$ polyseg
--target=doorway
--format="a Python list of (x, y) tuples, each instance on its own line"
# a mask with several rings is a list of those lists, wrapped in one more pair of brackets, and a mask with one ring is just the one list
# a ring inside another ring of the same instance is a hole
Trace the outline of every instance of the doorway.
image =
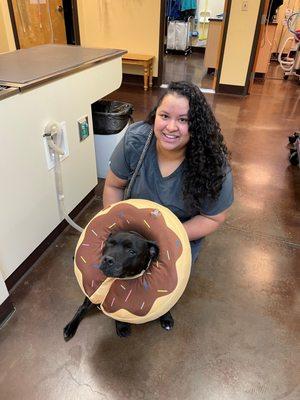
[[(166, 84), (173, 80), (184, 80), (191, 81), (207, 91), (214, 91), (216, 85), (222, 46), (225, 35), (226, 37), (225, 22), (230, 14), (224, 10), (230, 11), (230, 1), (224, 0), (217, 1), (210, 0), (202, 1), (197, 1), (197, 8), (194, 13), (186, 23), (190, 22), (189, 33), (189, 37), (184, 45), (185, 49), (181, 50), (177, 50), (171, 47), (176, 47), (173, 43), (176, 39), (170, 37), (176, 28), (178, 33), (181, 24), (184, 30), (184, 24), (180, 23), (173, 29), (172, 25), (174, 25), (171, 4), (176, 2), (165, 0), (161, 15), (161, 27), (160, 48), (161, 70), (159, 67), (159, 74), (162, 78), (161, 83)], [(185, 51), (190, 45), (191, 49), (190, 55)]]
[(77, 8), (77, 0), (8, 0), (8, 4), (13, 28), (16, 46), (17, 49), (31, 47), (46, 44), (80, 44)]
[[(292, 61), (291, 57), (295, 57), (295, 52), (299, 51), (299, 46), (293, 35), (290, 31), (287, 22), (290, 16), (294, 13), (299, 12), (300, 8), (300, 0), (280, 0), (282, 1), (266, 0), (265, 5), (264, 14), (266, 18), (265, 24), (261, 28), (254, 67), (255, 83), (264, 84), (271, 80), (285, 81), (283, 80), (299, 81), (299, 77), (294, 80), (295, 76), (289, 77), (285, 70), (288, 70), (284, 60), (288, 59)], [(293, 30), (300, 29), (300, 15), (294, 17), (290, 22)], [(281, 62), (277, 61), (279, 57)]]

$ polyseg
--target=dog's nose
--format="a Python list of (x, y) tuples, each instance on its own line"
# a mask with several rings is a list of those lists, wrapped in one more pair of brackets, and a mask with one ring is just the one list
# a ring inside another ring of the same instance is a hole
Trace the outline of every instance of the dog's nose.
[(104, 256), (103, 259), (103, 263), (107, 264), (109, 266), (115, 265), (114, 264), (115, 261), (113, 257), (109, 256)]

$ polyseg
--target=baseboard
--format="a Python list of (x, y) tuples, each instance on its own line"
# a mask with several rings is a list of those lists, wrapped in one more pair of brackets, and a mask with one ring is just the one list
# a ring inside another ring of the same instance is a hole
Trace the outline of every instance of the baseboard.
[(245, 96), (247, 95), (245, 86), (230, 85), (224, 84), (219, 84), (216, 89), (216, 93), (223, 94), (228, 94)]
[(12, 302), (11, 303), (10, 295), (0, 306), (0, 329), (5, 322), (11, 316), (15, 310), (15, 309)]
[(264, 79), (266, 74), (264, 73), (259, 72), (255, 72), (254, 77), (254, 78), (263, 79)]
[[(132, 85), (141, 86), (143, 90), (144, 84), (144, 75), (132, 74), (127, 74), (123, 73), (123, 77), (122, 84), (128, 84)], [(158, 79), (157, 77), (153, 77), (153, 85), (154, 87), (158, 87)]]
[[(68, 225), (69, 224), (64, 219), (44, 240), (20, 265), (5, 281), (7, 288), (10, 291), (17, 283), (23, 276), (32, 266), (55, 239), (59, 236)], [(95, 187), (71, 212), (69, 215), (73, 219), (85, 206), (94, 196), (95, 192)]]
[(200, 53), (204, 54), (206, 49), (205, 47), (192, 46), (192, 53)]
[(208, 75), (215, 74), (216, 69), (212, 67), (208, 67), (207, 69), (207, 73)]

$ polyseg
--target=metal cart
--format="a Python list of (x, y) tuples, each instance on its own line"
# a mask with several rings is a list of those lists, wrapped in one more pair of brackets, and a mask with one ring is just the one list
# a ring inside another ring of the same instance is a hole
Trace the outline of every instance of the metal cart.
[(192, 52), (191, 44), (192, 32), (192, 17), (189, 17), (187, 21), (175, 20), (168, 20), (167, 35), (166, 54), (168, 54), (169, 50), (173, 50), (180, 51), (184, 52), (185, 56), (186, 56)]

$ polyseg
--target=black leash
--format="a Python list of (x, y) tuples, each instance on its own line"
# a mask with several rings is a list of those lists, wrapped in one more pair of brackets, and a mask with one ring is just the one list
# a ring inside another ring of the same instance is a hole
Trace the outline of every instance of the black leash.
[(150, 145), (152, 137), (153, 137), (153, 129), (152, 127), (148, 136), (144, 146), (138, 162), (136, 166), (133, 174), (129, 182), (129, 183), (125, 189), (124, 194), (124, 198), (122, 199), (126, 200), (130, 198), (131, 190), (137, 175), (140, 169), (146, 155), (146, 153)]

